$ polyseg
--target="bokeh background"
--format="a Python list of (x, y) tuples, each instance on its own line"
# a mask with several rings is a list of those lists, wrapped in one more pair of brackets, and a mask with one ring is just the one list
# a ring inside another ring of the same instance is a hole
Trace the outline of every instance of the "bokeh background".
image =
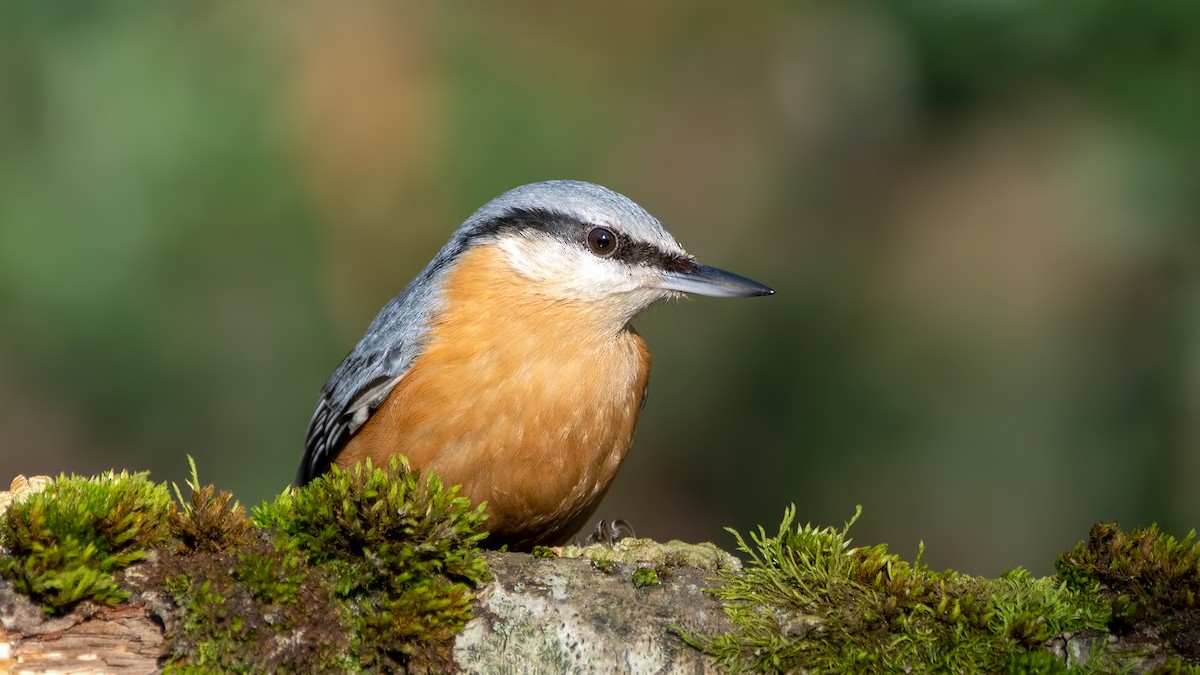
[(1180, 2), (660, 3), (246, 3), (229, 0), (205, 3), (18, 2), (0, 4), (0, 475), (133, 469), (180, 482), (192, 454), (203, 478), (256, 505), (291, 481), (317, 391), (381, 306), (428, 261), (458, 223), (486, 200), (522, 182), (567, 177), (601, 182), (643, 203), (699, 258), (774, 285), (776, 297), (741, 301), (702, 299), (652, 308), (637, 323), (655, 355), (652, 390), (630, 458), (598, 516), (629, 518), (645, 536), (731, 542), (721, 526), (775, 528), (786, 504), (797, 503), (801, 520), (840, 526), (863, 504), (854, 537), (912, 556), (923, 539), (929, 564), (988, 575), (1019, 564), (1041, 574), (1096, 521), (1160, 525), (1179, 536), (1200, 523), (1200, 6)]

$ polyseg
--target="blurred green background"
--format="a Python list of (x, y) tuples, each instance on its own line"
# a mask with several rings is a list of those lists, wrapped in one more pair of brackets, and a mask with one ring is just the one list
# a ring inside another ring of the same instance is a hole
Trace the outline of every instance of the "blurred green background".
[(317, 392), (379, 308), (429, 260), (457, 224), (489, 198), (517, 184), (548, 178), (578, 178), (606, 184), (642, 203), (702, 260), (761, 280), (779, 291), (768, 300), (678, 302), (649, 310), (637, 323), (655, 357), (652, 391), (630, 458), (597, 516), (629, 518), (645, 536), (731, 542), (721, 527), (773, 526), (791, 501), (806, 521), (838, 525), (865, 506), (853, 536), (912, 556), (923, 539), (929, 564), (988, 575), (1019, 564), (1041, 574), (1096, 521), (1157, 522), (1178, 535), (1200, 524), (1200, 6), (1179, 2), (661, 3), (203, 3), (5, 3), (0, 6), (0, 475), (134, 469), (181, 481), (192, 453), (202, 476), (254, 505), (291, 481)]

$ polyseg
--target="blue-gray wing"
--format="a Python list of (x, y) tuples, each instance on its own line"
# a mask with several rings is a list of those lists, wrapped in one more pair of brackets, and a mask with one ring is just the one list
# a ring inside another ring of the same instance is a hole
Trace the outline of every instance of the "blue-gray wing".
[(334, 459), (349, 440), (365, 423), (385, 399), (402, 375), (380, 374), (368, 380), (359, 388), (343, 386), (339, 375), (344, 373), (350, 380), (357, 381), (362, 378), (354, 376), (360, 372), (369, 372), (370, 368), (359, 371), (366, 361), (353, 351), (340, 366), (322, 392), (307, 431), (305, 442), (305, 452), (297, 472), (296, 485), (303, 485), (329, 469)]
[(304, 454), (297, 472), (296, 485), (303, 485), (329, 469), (338, 454), (350, 439), (367, 421), (409, 369), (421, 352), (430, 314), (436, 310), (439, 295), (435, 292), (437, 277), (444, 264), (437, 258), (431, 265), (407, 288), (388, 303), (374, 320), (362, 339), (336, 369), (322, 390), (306, 434)]

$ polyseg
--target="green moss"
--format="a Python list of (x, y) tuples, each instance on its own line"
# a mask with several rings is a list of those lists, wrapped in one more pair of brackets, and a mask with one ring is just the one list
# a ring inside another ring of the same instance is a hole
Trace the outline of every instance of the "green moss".
[(1010, 675), (1056, 675), (1070, 673), (1070, 669), (1056, 657), (1048, 652), (1042, 651), (1032, 651), (1018, 654), (1007, 666), (1004, 672)]
[(634, 572), (632, 576), (632, 580), (635, 586), (639, 588), (650, 586), (655, 586), (661, 584), (661, 579), (656, 569), (652, 567), (639, 567)]
[(1153, 675), (1200, 675), (1200, 665), (1185, 663), (1177, 657), (1172, 657), (1156, 668), (1152, 671)]
[(674, 540), (664, 543), (642, 538), (623, 538), (614, 544), (596, 543), (583, 546), (569, 545), (555, 548), (559, 555), (566, 558), (586, 558), (603, 567), (610, 563), (652, 565), (658, 567), (688, 566), (715, 572), (733, 572), (741, 570), (741, 562), (736, 556), (708, 542), (696, 544)]
[(244, 508), (234, 501), (231, 493), (224, 491), (217, 493), (214, 485), (201, 486), (193, 458), (188, 456), (192, 478), (186, 483), (191, 490), (191, 499), (184, 499), (177, 485), (173, 486), (177, 501), (171, 503), (169, 517), (170, 530), (179, 546), (179, 553), (212, 552), (236, 550), (248, 544), (253, 530), (253, 525), (247, 516)]
[(590, 561), (593, 567), (597, 570), (605, 574), (614, 574), (619, 571), (619, 567), (617, 563), (609, 558), (599, 557), (592, 557)]
[(372, 467), (369, 462), (345, 471), (336, 468), (301, 489), (284, 493), (272, 504), (255, 509), (254, 518), (259, 526), (276, 531), (306, 557), (306, 563), (327, 570), (336, 595), (341, 599), (341, 614), (352, 638), (353, 661), (368, 670), (405, 668), (411, 671), (439, 670), (448, 665), (454, 636), (471, 617), (472, 588), (488, 578), (486, 565), (477, 548), (485, 534), (478, 531), (485, 517), (482, 507), (475, 508), (453, 488), (446, 489), (438, 479), (409, 469), (406, 462), (393, 460), (386, 469)]
[(302, 671), (319, 664), (326, 667), (343, 665), (347, 640), (343, 627), (327, 612), (312, 612), (311, 607), (329, 605), (332, 591), (313, 571), (293, 541), (254, 528), (244, 509), (226, 492), (218, 493), (212, 485), (201, 486), (191, 457), (190, 498), (185, 500), (176, 485), (177, 505), (172, 503), (169, 518), (174, 556), (162, 556), (142, 572), (151, 580), (151, 587), (162, 587), (177, 609), (168, 638), (165, 672), (239, 672)]
[(114, 604), (130, 596), (116, 572), (144, 558), (151, 547), (166, 546), (173, 555), (159, 555), (141, 567), (134, 586), (163, 592), (166, 602), (151, 601), (170, 630), (165, 669), (177, 672), (293, 670), (441, 670), (448, 664), (454, 636), (471, 616), (472, 589), (488, 577), (486, 565), (478, 550), (484, 513), (432, 476), (423, 477), (399, 460), (380, 470), (367, 464), (348, 471), (336, 470), (256, 510), (254, 523), (228, 493), (201, 485), (191, 458), (190, 498), (185, 499), (176, 485), (177, 504), (171, 502), (166, 486), (149, 483), (145, 474), (106, 474), (96, 478), (62, 477), (43, 491), (16, 502), (0, 516), (0, 572), (12, 579), (15, 588), (44, 603), (48, 611), (64, 611), (83, 598)]
[(881, 546), (851, 548), (847, 532), (862, 510), (842, 529), (793, 526), (795, 507), (787, 509), (777, 535), (768, 536), (761, 527), (749, 544), (741, 534), (730, 530), (749, 560), (743, 574), (724, 574), (715, 594), (726, 602), (726, 611), (739, 630), (715, 636), (684, 635), (684, 639), (731, 669), (782, 672), (798, 670), (876, 672), (904, 671), (1001, 672), (1012, 666), (1025, 673), (1041, 659), (1020, 660), (1054, 633), (1103, 626), (1107, 613), (1083, 600), (1081, 591), (1050, 579), (1032, 577), (1023, 570), (1012, 571), (993, 581), (948, 571), (935, 573), (920, 562), (908, 563)]
[[(1154, 526), (1134, 529), (1127, 533), (1120, 530), (1115, 523), (1094, 525), (1087, 541), (1081, 542), (1071, 551), (1060, 556), (1056, 562), (1056, 572), (1071, 586), (1086, 587), (1097, 581), (1108, 594), (1119, 598), (1123, 596), (1143, 610), (1170, 608), (1194, 608), (1200, 605), (1200, 545), (1196, 540), (1196, 530), (1191, 531), (1182, 541), (1161, 532)], [(1131, 605), (1114, 614), (1118, 616), (1130, 616)]]
[(0, 573), (13, 581), (14, 587), (42, 604), (47, 613), (62, 612), (84, 599), (114, 605), (130, 595), (113, 579), (113, 573), (144, 558), (148, 548), (163, 541), (168, 535), (166, 520), (169, 496), (164, 486), (149, 483), (144, 473), (134, 474), (109, 472), (98, 477), (62, 476), (40, 491), (9, 507), (0, 518), (0, 541), (9, 552), (0, 561)]
[(336, 615), (324, 610), (331, 604), (332, 590), (295, 550), (288, 551), (285, 540), (269, 541), (265, 533), (261, 533), (232, 560), (228, 553), (197, 552), (187, 556), (171, 557), (154, 567), (161, 577), (161, 585), (179, 609), (168, 637), (168, 655), (163, 669), (167, 672), (289, 672), (347, 670), (351, 664), (346, 657), (349, 640)]
[(168, 667), (173, 670), (250, 672), (271, 671), (441, 671), (448, 665), (454, 636), (470, 617), (472, 588), (488, 576), (478, 549), (483, 512), (432, 477), (424, 477), (395, 460), (385, 470), (365, 464), (346, 471), (336, 469), (302, 489), (286, 491), (272, 503), (256, 508), (249, 543), (232, 552), (228, 533), (242, 528), (240, 510), (209, 488), (200, 488), (193, 469), (191, 501), (177, 515), (189, 526), (175, 528), (190, 542), (157, 566), (176, 605), (183, 608), (180, 634), (172, 641)]
[(269, 550), (262, 551), (253, 549), (240, 552), (237, 557), (237, 563), (231, 572), (232, 579), (245, 585), (251, 595), (261, 602), (270, 605), (294, 604), (299, 598), (301, 584), (305, 581), (308, 570), (304, 556), (292, 540), (277, 536)]
[[(243, 634), (244, 620), (222, 610), (227, 602), (227, 597), (215, 588), (213, 579), (198, 580), (186, 573), (167, 579), (165, 587), (186, 611), (186, 618), (182, 625), (183, 631), (190, 635), (201, 634), (207, 639), (198, 644), (194, 654), (188, 661), (187, 665), (203, 668), (223, 667), (232, 670), (244, 670), (247, 666), (237, 663), (235, 656), (238, 650), (233, 645), (246, 640)], [(168, 670), (183, 665), (168, 662)]]
[(557, 557), (553, 547), (542, 545), (538, 545), (533, 547), (531, 554), (533, 558), (550, 558)]
[(1200, 660), (1200, 547), (1194, 530), (1181, 540), (1160, 532), (1154, 525), (1125, 532), (1112, 523), (1094, 525), (1087, 541), (1082, 542), (1056, 560), (1056, 573), (1071, 587), (1084, 589), (1099, 588), (1099, 597), (1111, 611), (1110, 631), (1118, 634), (1127, 633), (1137, 626), (1149, 626), (1161, 634), (1172, 650), (1195, 662)]

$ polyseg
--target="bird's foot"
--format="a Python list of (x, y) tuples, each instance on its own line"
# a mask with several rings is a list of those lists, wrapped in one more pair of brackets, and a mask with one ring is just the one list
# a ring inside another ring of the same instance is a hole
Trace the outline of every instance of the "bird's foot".
[(584, 545), (590, 544), (601, 543), (611, 546), (621, 539), (635, 537), (636, 533), (630, 523), (621, 519), (613, 520), (600, 520), (596, 525), (593, 531), (585, 540)]

